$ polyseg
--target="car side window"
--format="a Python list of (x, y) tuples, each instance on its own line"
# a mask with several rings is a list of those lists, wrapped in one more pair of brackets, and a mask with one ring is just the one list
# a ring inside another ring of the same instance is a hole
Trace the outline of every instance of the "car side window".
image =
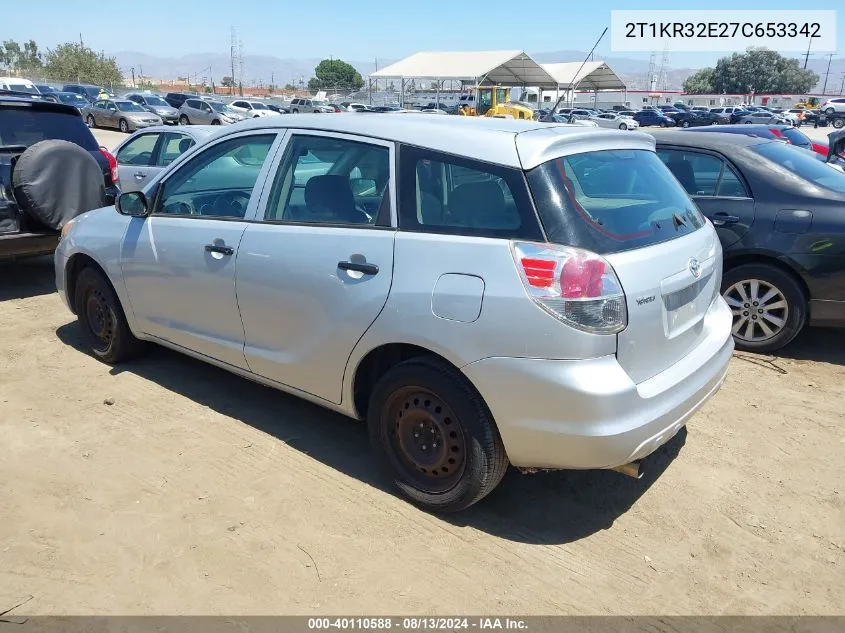
[(409, 146), (403, 146), (400, 155), (400, 179), (399, 228), (409, 231), (497, 237), (539, 239), (541, 234), (538, 222), (526, 190), (522, 171)]
[(694, 152), (678, 150), (658, 150), (658, 154), (661, 159), (688, 193), (692, 196), (721, 197), (746, 197), (747, 193), (742, 182), (730, 166), (723, 160), (715, 156)]
[(128, 143), (118, 151), (116, 157), (119, 165), (147, 166), (151, 166), (155, 146), (160, 135), (157, 133), (150, 133), (140, 135)]
[(268, 205), (264, 215), (265, 220), (341, 225), (375, 225), (385, 204), (389, 204), (390, 155), (388, 147), (361, 142), (322, 136), (295, 135), (290, 141), (275, 180)]
[(163, 167), (171, 163), (182, 154), (193, 146), (196, 142), (191, 137), (184, 134), (176, 133), (168, 133), (164, 135), (164, 139), (155, 165)]
[(263, 164), (275, 139), (277, 134), (261, 134), (235, 137), (211, 146), (196, 155), (164, 182), (156, 203), (156, 214), (224, 218), (243, 218)]

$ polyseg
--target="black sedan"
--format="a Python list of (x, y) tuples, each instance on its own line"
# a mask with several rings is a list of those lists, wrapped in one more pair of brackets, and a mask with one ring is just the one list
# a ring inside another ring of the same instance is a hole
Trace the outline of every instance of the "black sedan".
[(817, 153), (820, 160), (825, 160), (828, 156), (828, 144), (814, 141), (791, 125), (785, 124), (776, 125), (744, 124), (742, 125), (727, 125), (712, 129), (708, 128), (693, 128), (687, 131), (696, 132), (716, 132), (757, 136), (774, 140), (779, 140)]
[(724, 251), (724, 271), (721, 289), (734, 314), (733, 332), (737, 348), (766, 354), (787, 345), (806, 324), (845, 327), (845, 171), (817, 159), (812, 152), (760, 137), (715, 133), (666, 132), (656, 136), (658, 154), (717, 229)]
[(652, 109), (644, 109), (634, 113), (633, 118), (643, 127), (651, 126), (668, 127), (672, 127), (676, 125), (674, 120), (660, 111)]
[(681, 111), (667, 114), (676, 122), (678, 127), (689, 128), (689, 127), (708, 126), (729, 123), (729, 115), (710, 112), (696, 111)]

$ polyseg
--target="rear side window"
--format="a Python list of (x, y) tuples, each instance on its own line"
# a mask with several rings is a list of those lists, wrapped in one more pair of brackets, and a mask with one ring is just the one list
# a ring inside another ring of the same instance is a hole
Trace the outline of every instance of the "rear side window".
[(0, 146), (20, 145), (28, 147), (43, 140), (55, 139), (68, 141), (80, 146), (89, 151), (97, 151), (99, 146), (92, 133), (78, 114), (45, 111), (29, 107), (0, 108)]
[(693, 202), (672, 174), (653, 151), (641, 150), (606, 150), (585, 153), (554, 159), (528, 172), (528, 180), (537, 208), (550, 241), (587, 249), (600, 254), (605, 254), (646, 247), (683, 236), (702, 227), (706, 222)]
[(746, 197), (747, 193), (743, 184), (731, 167), (723, 160), (717, 156), (688, 151), (667, 149), (658, 149), (657, 154), (681, 184), (691, 196), (726, 197)]
[(785, 128), (780, 130), (781, 134), (794, 145), (801, 147), (811, 147), (812, 143), (810, 139), (801, 132), (793, 128)]
[(404, 145), (400, 152), (400, 183), (399, 226), (401, 230), (421, 232), (515, 239), (542, 239), (542, 232), (525, 186), (522, 171)]

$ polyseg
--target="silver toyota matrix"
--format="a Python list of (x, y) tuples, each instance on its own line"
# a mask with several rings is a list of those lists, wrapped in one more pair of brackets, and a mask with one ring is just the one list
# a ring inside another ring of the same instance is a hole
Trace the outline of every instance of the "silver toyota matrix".
[(258, 118), (224, 128), (179, 157), (138, 192), (123, 193), (115, 206), (85, 213), (66, 225), (55, 256), (57, 288), (88, 338), (93, 355), (110, 364), (128, 359), (148, 341), (163, 345), (365, 421), (376, 457), (405, 496), (430, 511), (461, 511), (497, 487), (509, 464), (522, 469), (614, 469), (637, 475), (640, 461), (668, 441), (722, 385), (733, 349), (731, 312), (719, 293), (723, 254), (715, 231), (657, 156), (652, 136), (526, 121), (383, 114)]

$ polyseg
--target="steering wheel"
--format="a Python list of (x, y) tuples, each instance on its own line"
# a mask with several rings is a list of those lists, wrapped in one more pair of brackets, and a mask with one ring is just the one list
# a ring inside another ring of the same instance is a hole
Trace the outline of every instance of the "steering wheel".
[(233, 191), (220, 194), (214, 201), (209, 215), (244, 218), (250, 199), (250, 195), (240, 191)]

